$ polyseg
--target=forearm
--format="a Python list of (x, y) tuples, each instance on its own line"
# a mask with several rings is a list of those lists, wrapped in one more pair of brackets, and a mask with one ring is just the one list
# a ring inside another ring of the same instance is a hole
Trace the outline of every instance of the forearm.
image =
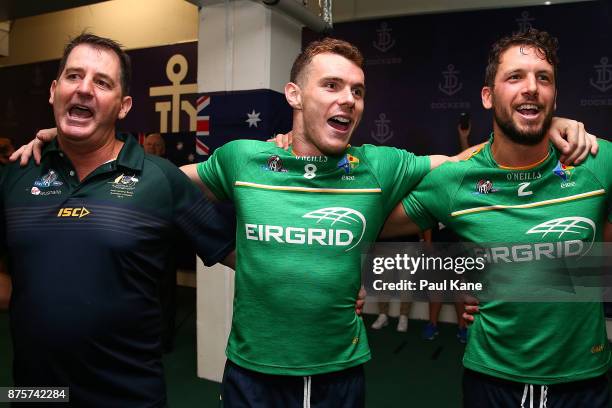
[(216, 202), (220, 201), (216, 197), (208, 187), (202, 180), (198, 173), (197, 168), (197, 164), (187, 164), (189, 165), (184, 165), (179, 168), (206, 196), (210, 201)]
[(12, 290), (12, 284), (11, 277), (6, 273), (5, 269), (3, 262), (0, 266), (0, 310), (4, 310), (7, 309), (10, 301)]

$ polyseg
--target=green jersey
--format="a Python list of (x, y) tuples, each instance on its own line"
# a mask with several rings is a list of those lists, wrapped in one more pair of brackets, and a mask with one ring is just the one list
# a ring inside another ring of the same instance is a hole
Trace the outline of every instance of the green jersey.
[[(582, 240), (584, 247), (595, 241), (601, 241), (612, 181), (612, 144), (603, 140), (599, 140), (600, 152), (596, 157), (590, 157), (579, 167), (560, 165), (558, 152), (551, 148), (549, 155), (544, 161), (529, 168), (503, 168), (497, 165), (491, 152), (492, 139), (485, 147), (467, 161), (446, 164), (428, 175), (403, 202), (407, 215), (423, 229), (430, 228), (436, 219), (454, 230), (463, 240), (488, 245), (498, 242), (523, 244), (506, 250), (506, 254), (516, 266), (528, 254), (536, 254), (539, 248), (562, 259), (564, 243), (570, 240)], [(466, 368), (508, 380), (536, 384), (552, 384), (585, 379), (604, 374), (611, 362), (601, 302), (548, 303), (522, 303), (494, 300), (482, 304), (471, 329), (463, 362)]]
[(226, 352), (229, 359), (240, 366), (263, 373), (283, 375), (312, 375), (340, 370), (369, 361), (370, 353), (363, 321), (355, 313), (355, 300), (360, 287), (360, 246), (375, 240), (388, 214), (394, 206), (430, 169), (430, 160), (398, 149), (372, 146), (349, 147), (342, 156), (300, 157), (265, 142), (242, 140), (231, 142), (216, 150), (209, 160), (197, 166), (202, 180), (219, 199), (229, 199), (235, 203), (237, 215), (237, 258), (233, 322)]

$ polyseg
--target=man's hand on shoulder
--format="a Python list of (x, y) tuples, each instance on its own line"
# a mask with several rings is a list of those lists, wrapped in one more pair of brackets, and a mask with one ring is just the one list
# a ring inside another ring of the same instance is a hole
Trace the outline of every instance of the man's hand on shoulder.
[(276, 146), (285, 150), (287, 150), (292, 143), (292, 131), (287, 132), (289, 133), (283, 134), (279, 134), (277, 135), (273, 138), (267, 140), (267, 142), (273, 142), (277, 145)]
[(40, 162), (43, 148), (45, 144), (51, 142), (57, 135), (57, 128), (51, 128), (49, 129), (43, 129), (38, 131), (35, 138), (27, 144), (22, 146), (13, 153), (8, 159), (12, 162), (19, 161), (21, 166), (26, 166), (32, 156), (38, 166)]
[(563, 118), (553, 117), (550, 128), (547, 135), (553, 144), (562, 154), (560, 160), (563, 164), (570, 165), (572, 164), (577, 165), (584, 161), (589, 154), (596, 155), (598, 151), (598, 144), (595, 136), (586, 132), (583, 123), (574, 120)]

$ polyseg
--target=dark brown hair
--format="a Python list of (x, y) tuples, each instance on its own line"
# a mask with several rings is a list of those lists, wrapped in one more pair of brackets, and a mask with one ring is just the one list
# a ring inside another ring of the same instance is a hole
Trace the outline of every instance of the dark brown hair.
[(324, 39), (312, 42), (299, 54), (294, 62), (291, 70), (290, 81), (295, 83), (302, 78), (300, 78), (308, 64), (309, 64), (316, 55), (324, 53), (330, 53), (342, 56), (356, 64), (358, 67), (363, 69), (363, 56), (356, 46), (343, 40), (326, 37)]
[(509, 36), (503, 37), (493, 44), (489, 54), (485, 75), (485, 86), (492, 87), (494, 86), (495, 77), (497, 73), (501, 56), (505, 51), (514, 46), (523, 46), (533, 48), (538, 54), (542, 58), (552, 65), (556, 79), (559, 60), (557, 56), (558, 44), (557, 38), (553, 37), (549, 33), (532, 28), (527, 30), (514, 33)]
[(131, 63), (129, 57), (122, 48), (120, 44), (115, 41), (108, 38), (100, 37), (90, 33), (83, 33), (72, 39), (65, 47), (58, 71), (56, 79), (59, 79), (65, 67), (68, 58), (73, 49), (78, 45), (85, 44), (98, 48), (103, 48), (112, 51), (118, 56), (120, 63), (120, 78), (122, 93), (123, 96), (130, 95), (130, 86), (132, 73), (131, 70)]

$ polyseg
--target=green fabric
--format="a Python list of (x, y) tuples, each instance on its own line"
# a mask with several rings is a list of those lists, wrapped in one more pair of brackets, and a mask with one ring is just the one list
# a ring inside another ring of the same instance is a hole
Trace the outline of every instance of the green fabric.
[(390, 210), (429, 170), (429, 160), (398, 149), (371, 146), (349, 147), (345, 155), (337, 157), (298, 157), (269, 143), (242, 140), (229, 143), (216, 150), (209, 160), (199, 165), (198, 172), (204, 183), (220, 198), (234, 200), (237, 212), (237, 262), (233, 324), (227, 348), (227, 357), (233, 362), (248, 369), (271, 374), (290, 375), (310, 375), (341, 370), (370, 360), (370, 354), (363, 322), (354, 312), (355, 302), (360, 285), (360, 246), (375, 240)]
[[(491, 268), (495, 278), (485, 276), (485, 285), (508, 284), (490, 290), (498, 294), (507, 288), (528, 290), (535, 281), (552, 275), (533, 276), (536, 269), (533, 262), (518, 262), (529, 252), (536, 253), (535, 248), (540, 243), (582, 240), (585, 249), (594, 241), (601, 241), (603, 229), (609, 211), (608, 206), (612, 181), (612, 144), (600, 139), (600, 153), (595, 157), (590, 157), (581, 166), (563, 169), (558, 162), (559, 153), (551, 148), (549, 157), (538, 166), (523, 170), (499, 168), (493, 158), (490, 143), (467, 161), (447, 164), (430, 173), (403, 202), (407, 215), (423, 229), (429, 228), (438, 220), (456, 232), (462, 240), (487, 245), (494, 243), (532, 244), (507, 249), (519, 251), (513, 262)], [(490, 375), (514, 381), (538, 384), (551, 384), (586, 379), (605, 373), (611, 360), (602, 308), (599, 302), (547, 303), (523, 303), (494, 300), (482, 304), (471, 329), (464, 359), (464, 367)], [(543, 223), (572, 216), (546, 234), (547, 226), (531, 229)], [(477, 184), (481, 181), (492, 183), (488, 194), (477, 193)], [(559, 288), (550, 287), (538, 294), (543, 296), (551, 293), (564, 294)], [(576, 226), (569, 232), (561, 232), (573, 220)], [(486, 209), (494, 205), (523, 207)], [(558, 272), (557, 278), (573, 279)]]

